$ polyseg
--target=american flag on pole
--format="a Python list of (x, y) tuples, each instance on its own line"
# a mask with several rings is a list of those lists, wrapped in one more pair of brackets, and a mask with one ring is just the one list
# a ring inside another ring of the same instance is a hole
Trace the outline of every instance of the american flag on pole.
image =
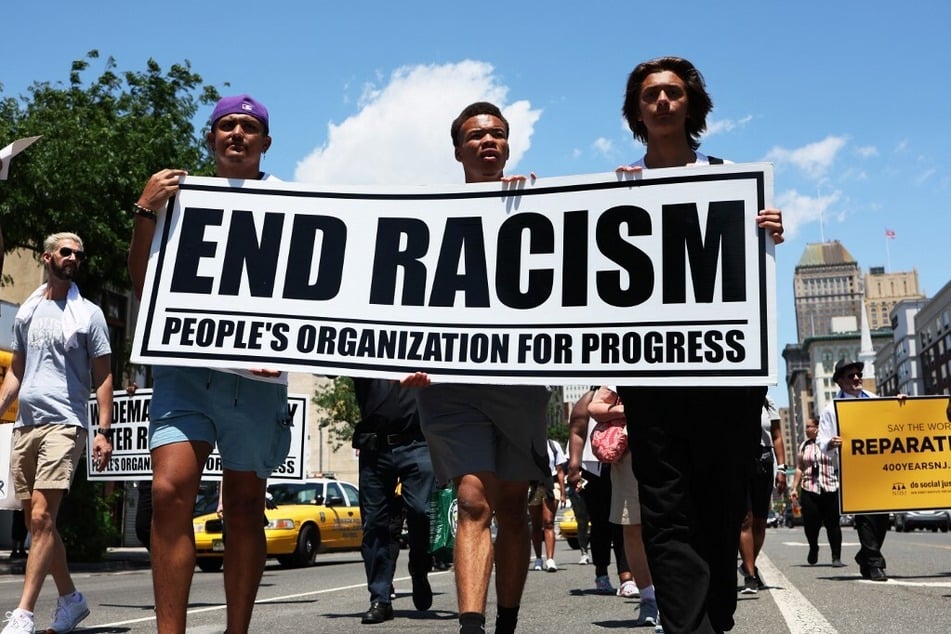
[(888, 239), (895, 239), (896, 235), (895, 231), (890, 229), (886, 229), (885, 232), (885, 237)]

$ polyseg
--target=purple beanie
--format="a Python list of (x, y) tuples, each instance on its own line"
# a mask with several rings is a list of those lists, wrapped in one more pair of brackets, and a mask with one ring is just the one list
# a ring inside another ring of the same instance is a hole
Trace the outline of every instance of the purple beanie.
[(256, 118), (262, 122), (267, 133), (269, 127), (268, 112), (265, 106), (251, 97), (249, 94), (240, 95), (221, 98), (216, 105), (212, 114), (211, 121), (211, 127), (213, 128), (219, 119), (225, 115), (234, 114), (247, 114)]

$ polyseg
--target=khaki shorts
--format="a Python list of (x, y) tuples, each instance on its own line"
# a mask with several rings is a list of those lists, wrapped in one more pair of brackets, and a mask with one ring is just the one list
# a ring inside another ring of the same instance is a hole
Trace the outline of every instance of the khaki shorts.
[(553, 481), (553, 477), (548, 478), (540, 481), (533, 481), (530, 486), (528, 496), (528, 506), (539, 506), (546, 500), (551, 500), (553, 501), (557, 499), (556, 492)]
[(11, 467), (16, 498), (20, 500), (30, 500), (33, 490), (69, 489), (80, 459), (85, 449), (87, 433), (86, 429), (75, 425), (57, 424), (44, 424), (15, 428), (13, 432), (13, 448), (11, 458)]
[(638, 490), (638, 484), (632, 470), (631, 452), (627, 451), (621, 459), (616, 463), (611, 464), (611, 495), (610, 522), (619, 525), (641, 525), (641, 515)]

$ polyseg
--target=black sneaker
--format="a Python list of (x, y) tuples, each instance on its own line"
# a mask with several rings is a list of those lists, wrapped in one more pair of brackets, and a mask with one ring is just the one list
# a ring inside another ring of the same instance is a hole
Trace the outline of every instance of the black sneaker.
[(742, 594), (755, 594), (758, 592), (760, 584), (755, 576), (751, 575), (744, 575), (744, 585), (740, 592)]
[(809, 551), (807, 557), (807, 562), (810, 566), (816, 564), (818, 560), (819, 550), (818, 546), (810, 546)]

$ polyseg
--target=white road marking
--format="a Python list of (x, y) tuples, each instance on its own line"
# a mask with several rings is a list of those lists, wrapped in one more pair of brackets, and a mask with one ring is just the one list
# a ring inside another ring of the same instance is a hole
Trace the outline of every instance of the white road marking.
[(837, 630), (825, 619), (821, 613), (780, 571), (769, 559), (764, 552), (760, 552), (756, 562), (765, 579), (769, 580), (770, 589), (769, 594), (779, 609), (791, 634), (837, 634)]
[[(808, 547), (808, 543), (799, 541), (783, 541), (783, 545), (789, 546), (804, 547)], [(857, 547), (860, 546), (860, 542), (851, 542), (843, 541), (842, 546), (853, 546)], [(818, 542), (820, 547), (824, 546), (828, 547), (828, 542)]]
[[(256, 600), (255, 605), (300, 598), (356, 589), (365, 588), (367, 583), (361, 583), (352, 585), (336, 587), (263, 599)], [(97, 628), (105, 628), (151, 622), (156, 620), (155, 616), (96, 625)], [(225, 610), (226, 604), (221, 604), (197, 609), (188, 610), (187, 614), (195, 614)], [(430, 577), (452, 573), (450, 571), (429, 572)], [(394, 582), (411, 580), (410, 575), (405, 577), (395, 578)], [(221, 626), (216, 626), (212, 631), (219, 631)]]

